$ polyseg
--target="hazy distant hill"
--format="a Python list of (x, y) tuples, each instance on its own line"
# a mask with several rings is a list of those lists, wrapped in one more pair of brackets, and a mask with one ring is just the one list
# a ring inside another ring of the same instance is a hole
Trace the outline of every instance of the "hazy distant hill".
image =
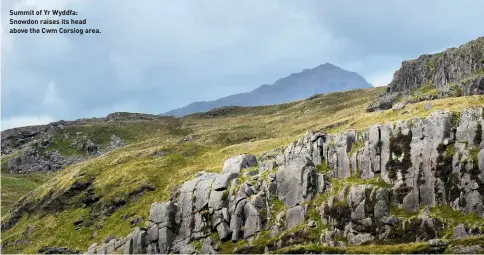
[(182, 116), (197, 112), (204, 112), (222, 106), (254, 106), (276, 104), (288, 102), (303, 99), (319, 93), (323, 93), (343, 91), (361, 88), (369, 88), (373, 86), (357, 73), (348, 71), (328, 63), (310, 69), (307, 69), (278, 80), (272, 85), (263, 85), (256, 89), (250, 92), (237, 94), (225, 97), (212, 101), (194, 102), (184, 107), (172, 110), (163, 114), (164, 115)]

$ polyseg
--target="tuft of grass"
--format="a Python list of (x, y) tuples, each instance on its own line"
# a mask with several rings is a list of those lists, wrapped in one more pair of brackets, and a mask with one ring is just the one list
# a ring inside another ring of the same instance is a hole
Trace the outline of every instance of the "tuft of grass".
[(324, 174), (326, 173), (330, 173), (331, 171), (328, 166), (326, 161), (324, 160), (322, 160), (321, 164), (316, 166), (317, 171)]
[(480, 217), (477, 213), (465, 213), (461, 211), (455, 211), (452, 207), (445, 205), (435, 206), (430, 208), (431, 216), (438, 218), (445, 222), (447, 225), (445, 233), (444, 232), (444, 237), (451, 238), (453, 233), (453, 228), (459, 224), (464, 223), (467, 225), (471, 226), (475, 225), (480, 226), (484, 226), (484, 218)]
[(436, 253), (438, 254), (443, 252), (441, 251), (432, 250), (430, 246), (427, 242), (418, 242), (414, 243), (401, 244), (389, 245), (372, 245), (352, 246), (345, 249), (348, 254), (425, 254)]
[(307, 245), (298, 245), (287, 247), (285, 247), (275, 251), (274, 253), (279, 254), (332, 254), (341, 254), (345, 253), (345, 249), (334, 247), (325, 246), (321, 246), (314, 244), (309, 244)]
[(350, 156), (357, 152), (360, 149), (364, 147), (365, 143), (363, 140), (358, 140), (360, 141), (356, 141), (352, 146), (351, 150), (349, 154)]

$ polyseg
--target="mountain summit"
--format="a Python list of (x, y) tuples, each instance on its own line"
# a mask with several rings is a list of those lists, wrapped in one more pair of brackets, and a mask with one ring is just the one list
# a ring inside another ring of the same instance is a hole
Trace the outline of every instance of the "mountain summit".
[(163, 114), (164, 115), (182, 116), (197, 112), (204, 112), (218, 107), (227, 106), (257, 106), (283, 103), (303, 99), (311, 96), (315, 94), (343, 91), (362, 88), (371, 88), (372, 86), (363, 77), (356, 73), (345, 70), (329, 63), (325, 63), (312, 69), (306, 69), (298, 73), (294, 73), (284, 78), (277, 80), (274, 84), (270, 85), (265, 84), (250, 92), (237, 94), (225, 97), (212, 101), (194, 102), (184, 107), (172, 110)]

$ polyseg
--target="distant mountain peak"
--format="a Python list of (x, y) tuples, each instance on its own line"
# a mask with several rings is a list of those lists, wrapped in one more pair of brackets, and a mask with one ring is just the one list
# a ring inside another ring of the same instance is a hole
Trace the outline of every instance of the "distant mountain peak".
[(162, 115), (167, 115), (182, 116), (198, 112), (205, 112), (218, 107), (229, 106), (257, 106), (284, 103), (304, 99), (317, 94), (364, 88), (374, 87), (357, 73), (348, 71), (329, 63), (326, 63), (310, 69), (305, 69), (299, 72), (290, 74), (289, 76), (276, 80), (274, 84), (270, 85), (265, 84), (252, 91), (224, 97), (217, 100), (205, 102), (195, 102), (184, 107), (167, 112)]
[(328, 62), (324, 64), (323, 64), (317, 67), (330, 68), (336, 68), (340, 69), (340, 68)]

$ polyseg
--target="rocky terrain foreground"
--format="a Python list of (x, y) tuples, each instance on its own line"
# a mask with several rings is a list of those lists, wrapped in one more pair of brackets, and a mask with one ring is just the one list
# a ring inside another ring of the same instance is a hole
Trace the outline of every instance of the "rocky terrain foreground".
[[(110, 239), (107, 243), (91, 245), (87, 250), (88, 254), (125, 253), (215, 253), (227, 242), (241, 243), (232, 252), (239, 253), (244, 252), (257, 253), (277, 251), (293, 244), (308, 244), (338, 248), (329, 251), (345, 251), (345, 247), (373, 243), (389, 244), (427, 241), (423, 252), (484, 252), (484, 204), (484, 159), (483, 108), (470, 108), (463, 111), (460, 117), (445, 111), (434, 111), (428, 118), (375, 125), (366, 130), (359, 132), (352, 130), (336, 135), (328, 135), (324, 133), (309, 133), (285, 148), (268, 152), (257, 158), (253, 155), (243, 154), (226, 160), (221, 173), (200, 172), (172, 193), (170, 201), (161, 201), (152, 204), (148, 221), (145, 227), (135, 229), (126, 238)], [(481, 237), (475, 245), (450, 245), (448, 240), (466, 238), (472, 236)], [(460, 215), (453, 218), (447, 215)]]

